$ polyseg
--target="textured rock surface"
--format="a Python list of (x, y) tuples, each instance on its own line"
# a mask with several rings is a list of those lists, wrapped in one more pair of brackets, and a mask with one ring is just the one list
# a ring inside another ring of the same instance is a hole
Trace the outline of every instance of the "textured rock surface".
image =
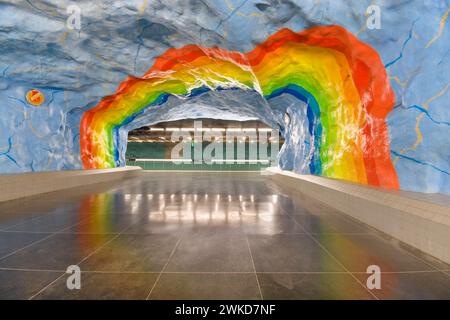
[[(102, 97), (112, 94), (127, 75), (140, 76), (148, 70), (155, 58), (170, 48), (193, 43), (207, 47), (218, 46), (231, 50), (248, 51), (284, 26), (297, 31), (317, 25), (341, 25), (377, 50), (387, 69), (396, 97), (396, 106), (388, 116), (391, 154), (399, 179), (401, 188), (418, 191), (450, 193), (450, 111), (448, 107), (450, 72), (449, 59), (450, 21), (447, 21), (449, 1), (380, 1), (381, 15), (381, 30), (367, 30), (365, 10), (373, 1), (231, 1), (155, 1), (77, 1), (81, 14), (81, 30), (70, 30), (66, 26), (68, 1), (0, 1), (0, 164), (0, 173), (72, 169), (81, 167), (79, 148), (79, 123), (83, 112), (98, 104)], [(273, 100), (268, 104), (247, 92), (213, 92), (182, 103), (171, 102), (175, 108), (169, 113), (163, 110), (143, 116), (123, 129), (122, 135), (126, 135), (126, 130), (145, 124), (196, 115), (234, 119), (246, 117), (259, 117), (268, 122), (282, 124), (281, 118), (286, 108), (291, 108), (294, 116), (290, 125), (297, 124), (280, 156), (280, 163), (283, 167), (300, 172), (308, 172), (304, 164), (306, 146), (308, 139), (302, 103), (298, 101)], [(45, 95), (46, 102), (38, 107), (27, 104), (24, 94), (32, 88), (39, 88)], [(236, 107), (237, 102), (244, 107)]]

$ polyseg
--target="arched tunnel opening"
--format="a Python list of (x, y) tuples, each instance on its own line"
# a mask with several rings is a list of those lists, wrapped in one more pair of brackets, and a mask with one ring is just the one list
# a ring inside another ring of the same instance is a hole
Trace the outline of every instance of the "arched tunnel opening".
[(278, 130), (271, 128), (257, 120), (238, 121), (202, 118), (165, 122), (161, 122), (154, 125), (142, 127), (129, 132), (126, 154), (126, 164), (139, 166), (146, 170), (249, 170), (256, 171), (272, 166), (277, 166), (277, 159), (279, 148), (283, 146), (284, 140)]
[[(293, 98), (289, 99), (286, 95), (277, 98), (270, 104), (254, 91), (235, 89), (233, 90), (212, 91), (185, 101), (171, 96), (163, 107), (144, 113), (121, 130), (128, 133), (127, 141), (121, 140), (121, 148), (126, 144), (125, 163), (138, 165), (144, 168), (182, 170), (196, 169), (209, 170), (257, 170), (272, 166), (279, 166), (283, 169), (304, 173), (308, 172), (309, 149), (308, 122), (305, 103)], [(188, 161), (180, 161), (180, 153), (173, 154), (172, 150), (179, 144), (184, 145), (181, 149), (181, 158)], [(123, 155), (118, 163), (123, 164)], [(199, 149), (196, 144), (202, 144)], [(120, 150), (122, 156), (125, 150)], [(126, 135), (121, 132), (121, 137)]]

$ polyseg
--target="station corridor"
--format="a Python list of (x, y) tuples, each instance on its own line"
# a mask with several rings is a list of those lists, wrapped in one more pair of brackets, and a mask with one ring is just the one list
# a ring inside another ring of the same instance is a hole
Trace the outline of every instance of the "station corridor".
[[(142, 174), (137, 178), (115, 183), (107, 183), (56, 192), (0, 204), (0, 299), (302, 299), (450, 299), (450, 267), (403, 244), (317, 201), (284, 187), (258, 172), (154, 172)], [(82, 273), (80, 290), (67, 290), (67, 267), (78, 264)], [(367, 268), (372, 264), (381, 268), (381, 289), (366, 288)]]

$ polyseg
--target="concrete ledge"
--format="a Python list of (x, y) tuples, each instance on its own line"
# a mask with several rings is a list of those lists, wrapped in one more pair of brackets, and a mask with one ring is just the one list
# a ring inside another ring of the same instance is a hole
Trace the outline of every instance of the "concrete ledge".
[(311, 175), (301, 175), (275, 168), (268, 168), (267, 172), (270, 178), (316, 199), (395, 238), (439, 259), (450, 264), (450, 196), (435, 194), (424, 194), (411, 192), (384, 190)]
[(2, 190), (0, 193), (0, 201), (7, 201), (35, 195), (50, 192), (76, 187), (116, 180), (120, 180), (135, 176), (143, 170), (139, 167), (121, 167), (123, 168), (106, 169), (78, 170), (50, 172), (29, 173), (13, 175), (4, 175), (0, 176), (0, 183)]

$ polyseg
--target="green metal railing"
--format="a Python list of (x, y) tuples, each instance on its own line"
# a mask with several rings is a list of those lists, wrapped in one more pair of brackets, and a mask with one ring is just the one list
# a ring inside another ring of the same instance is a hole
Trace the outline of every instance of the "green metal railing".
[[(210, 163), (203, 162), (199, 163), (194, 162), (193, 159), (188, 159), (182, 162), (177, 159), (174, 160), (170, 159), (170, 153), (172, 146), (164, 143), (141, 143), (129, 142), (127, 148), (126, 156), (127, 160), (127, 165), (134, 166), (139, 166), (146, 170), (190, 170), (213, 171), (258, 171), (270, 166), (270, 160), (255, 160), (248, 160), (250, 157), (248, 144), (246, 142), (244, 160), (237, 160), (237, 148), (233, 155), (234, 160), (225, 160), (221, 163), (216, 162)], [(224, 146), (222, 158), (227, 159), (227, 150)], [(191, 147), (191, 157), (195, 155), (194, 142)], [(210, 144), (207, 142), (202, 142), (203, 148)]]
[(224, 162), (220, 163), (215, 162), (213, 163), (195, 163), (191, 160), (184, 161), (165, 159), (127, 159), (127, 166), (138, 166), (146, 170), (174, 170), (186, 171), (190, 170), (197, 171), (259, 171), (270, 166), (270, 162), (259, 160), (255, 163), (249, 160), (241, 161), (237, 161), (237, 163)]

